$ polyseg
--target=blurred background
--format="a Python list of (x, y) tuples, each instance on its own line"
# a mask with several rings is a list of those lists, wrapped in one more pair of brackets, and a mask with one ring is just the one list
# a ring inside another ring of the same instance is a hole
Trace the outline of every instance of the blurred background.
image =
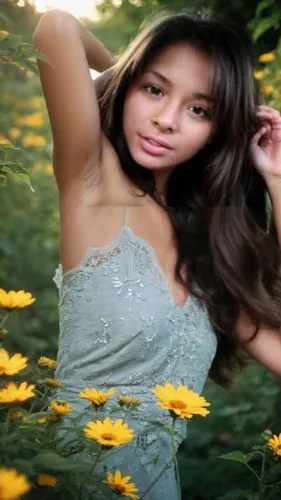
[[(31, 291), (37, 299), (34, 307), (13, 314), (8, 323), (9, 334), (4, 342), (10, 351), (19, 351), (33, 359), (43, 355), (56, 357), (58, 332), (57, 292), (52, 279), (59, 260), (58, 245), (58, 218), (57, 195), (52, 167), (50, 127), (31, 45), (32, 34), (43, 12), (48, 8), (57, 7), (69, 11), (76, 16), (115, 53), (122, 52), (147, 16), (172, 7), (176, 11), (191, 6), (210, 7), (244, 29), (246, 36), (253, 41), (253, 58), (255, 66), (255, 77), (260, 87), (263, 101), (281, 110), (281, 0), (231, 0), (211, 0), (194, 3), (190, 0), (163, 0), (81, 0), (77, 1), (63, 0), (0, 0), (0, 265), (0, 288)], [(280, 382), (252, 361), (242, 376), (236, 376), (234, 388), (229, 392), (208, 380), (204, 394), (212, 404), (209, 419), (191, 421), (188, 439), (180, 448), (179, 461), (183, 498), (190, 500), (260, 498), (246, 493), (252, 489), (255, 479), (242, 464), (219, 459), (218, 455), (239, 449), (245, 450), (260, 442), (262, 430), (269, 428), (275, 433), (280, 433), (281, 392)]]

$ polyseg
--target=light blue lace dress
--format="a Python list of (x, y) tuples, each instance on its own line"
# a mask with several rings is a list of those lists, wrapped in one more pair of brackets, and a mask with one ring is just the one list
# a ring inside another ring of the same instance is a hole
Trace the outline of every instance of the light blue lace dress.
[[(105, 247), (89, 248), (86, 257), (78, 267), (63, 274), (60, 265), (54, 278), (59, 290), (60, 329), (56, 376), (63, 384), (56, 397), (70, 401), (74, 412), (81, 412), (89, 405), (88, 401), (79, 398), (80, 389), (94, 387), (101, 390), (113, 387), (119, 395), (133, 395), (142, 399), (143, 403), (131, 415), (121, 409), (112, 418), (124, 417), (129, 426), (134, 429), (136, 437), (130, 444), (117, 449), (104, 461), (108, 471), (121, 470), (122, 475), (130, 475), (139, 488), (139, 497), (144, 492), (161, 470), (170, 457), (170, 438), (155, 422), (171, 425), (171, 418), (168, 413), (155, 405), (156, 398), (150, 391), (157, 384), (162, 384), (168, 381), (176, 385), (183, 384), (201, 393), (217, 348), (217, 340), (206, 310), (191, 293), (183, 307), (176, 304), (166, 276), (151, 245), (133, 232), (127, 222), (127, 209), (125, 222), (115, 239)], [(177, 500), (181, 498), (177, 464), (173, 464), (162, 476), (145, 497), (146, 500)], [(186, 422), (178, 418), (176, 426), (176, 447), (186, 438)], [(79, 423), (84, 426), (93, 417), (89, 412)], [(116, 407), (115, 395), (106, 408)], [(97, 500), (103, 495), (93, 494), (90, 498)]]

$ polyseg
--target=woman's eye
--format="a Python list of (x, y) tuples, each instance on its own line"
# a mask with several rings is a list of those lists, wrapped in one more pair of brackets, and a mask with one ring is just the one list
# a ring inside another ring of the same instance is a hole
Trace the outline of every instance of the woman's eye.
[(210, 114), (203, 108), (199, 106), (191, 106), (191, 109), (193, 109), (193, 112), (198, 116), (204, 117), (206, 118), (210, 118)]
[(149, 93), (154, 95), (158, 95), (162, 94), (162, 91), (157, 87), (153, 85), (149, 84), (150, 85), (144, 85), (144, 87), (147, 91)]

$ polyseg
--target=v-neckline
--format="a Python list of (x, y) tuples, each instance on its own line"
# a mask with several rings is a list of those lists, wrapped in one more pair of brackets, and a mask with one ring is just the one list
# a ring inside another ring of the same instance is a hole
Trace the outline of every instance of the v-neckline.
[(111, 249), (115, 247), (119, 242), (126, 229), (130, 235), (130, 237), (139, 242), (147, 249), (158, 271), (165, 286), (165, 288), (174, 307), (178, 310), (182, 312), (188, 307), (192, 299), (192, 295), (193, 294), (189, 293), (183, 305), (179, 305), (176, 301), (171, 288), (170, 283), (166, 274), (160, 263), (155, 250), (152, 244), (145, 239), (136, 234), (128, 224), (129, 223), (125, 223), (121, 228), (116, 236), (109, 244), (102, 246), (88, 246), (85, 257), (79, 265), (64, 272), (61, 263), (59, 265), (59, 270), (60, 268), (62, 278), (72, 274), (80, 270), (82, 266), (86, 263), (90, 255), (94, 252), (98, 252)]
[[(134, 238), (139, 241), (147, 248), (150, 253), (159, 272), (162, 278), (162, 280), (165, 284), (170, 297), (176, 308), (180, 310), (184, 310), (190, 302), (191, 298), (191, 294), (189, 293), (184, 301), (183, 305), (178, 304), (175, 298), (168, 278), (163, 268), (160, 263), (155, 250), (152, 244), (151, 244), (145, 239), (136, 234), (127, 223), (123, 225), (120, 231), (121, 234), (126, 228)], [(119, 236), (122, 234), (117, 235)]]

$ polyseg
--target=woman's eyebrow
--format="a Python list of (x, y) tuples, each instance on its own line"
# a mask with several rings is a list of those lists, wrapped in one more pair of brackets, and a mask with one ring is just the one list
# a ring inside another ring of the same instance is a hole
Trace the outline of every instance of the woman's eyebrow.
[[(172, 86), (172, 82), (161, 73), (155, 70), (151, 69), (150, 69), (145, 72), (146, 73), (151, 73), (155, 76), (159, 78), (163, 83), (171, 87)], [(205, 100), (211, 102), (213, 102), (213, 99), (211, 95), (203, 93), (204, 92), (196, 92), (192, 94), (192, 98), (193, 97), (197, 99)]]

